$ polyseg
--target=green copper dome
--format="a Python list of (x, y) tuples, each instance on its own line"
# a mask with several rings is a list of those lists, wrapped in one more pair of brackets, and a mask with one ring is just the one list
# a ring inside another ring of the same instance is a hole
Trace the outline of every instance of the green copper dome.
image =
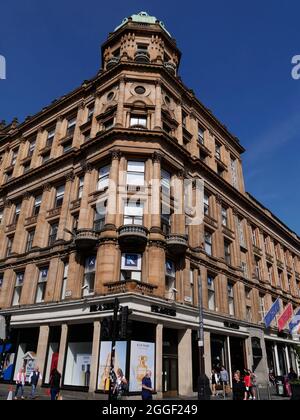
[[(164, 31), (171, 37), (171, 35), (167, 30), (163, 22), (158, 20), (155, 16), (151, 16), (146, 12), (143, 11), (137, 14), (134, 14), (130, 17), (132, 21), (133, 22), (151, 24), (159, 23), (159, 24)], [(115, 28), (115, 32), (116, 31), (126, 24), (129, 20), (129, 18), (125, 18), (119, 26)]]

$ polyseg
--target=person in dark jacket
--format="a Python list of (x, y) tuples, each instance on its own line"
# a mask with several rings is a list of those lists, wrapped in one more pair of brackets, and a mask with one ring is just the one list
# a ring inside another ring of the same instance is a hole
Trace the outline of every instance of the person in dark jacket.
[(51, 400), (56, 400), (58, 395), (60, 391), (61, 374), (56, 370), (58, 369), (53, 369), (51, 373), (50, 380), (50, 388)]
[(233, 389), (233, 400), (237, 401), (246, 400), (247, 400), (247, 394), (246, 387), (244, 383), (241, 379), (239, 374), (237, 373), (234, 374)]
[(152, 395), (154, 391), (154, 390), (152, 387), (152, 382), (151, 378), (152, 372), (149, 370), (147, 370), (146, 374), (142, 381), (142, 400), (152, 400)]
[(36, 367), (36, 368), (31, 374), (29, 380), (31, 387), (32, 391), (31, 392), (31, 398), (33, 399), (35, 398), (36, 390), (37, 387), (40, 380), (41, 382), (42, 378), (42, 377), (38, 367)]

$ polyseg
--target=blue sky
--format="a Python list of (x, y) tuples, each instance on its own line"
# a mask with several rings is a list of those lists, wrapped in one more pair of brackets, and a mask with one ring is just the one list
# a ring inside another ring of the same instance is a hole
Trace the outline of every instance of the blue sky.
[(100, 67), (100, 45), (123, 18), (144, 9), (164, 21), (183, 53), (180, 73), (186, 85), (193, 89), (201, 101), (210, 108), (223, 123), (236, 135), (247, 150), (243, 158), (247, 190), (300, 235), (300, 219), (299, 215), (300, 199), (299, 177), (300, 149), (300, 81), (291, 79), (292, 57), (300, 54), (300, 36), (299, 27), (300, 5), (298, 0), (283, 1), (279, 0), (216, 0), (204, 1), (186, 0), (180, 3), (169, 0), (160, 1), (156, 0), (112, 0), (108, 2), (93, 0), (54, 0), (42, 2), (38, 0), (2, 0), (0, 11), (0, 54), (7, 58), (7, 81), (0, 80), (0, 118), (9, 121), (16, 116), (21, 120), (38, 111), (56, 98), (76, 87), (84, 80), (94, 76)]

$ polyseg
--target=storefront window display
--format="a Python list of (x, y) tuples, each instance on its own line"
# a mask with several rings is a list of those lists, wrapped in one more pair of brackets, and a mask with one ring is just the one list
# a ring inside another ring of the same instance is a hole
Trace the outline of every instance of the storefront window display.
[(155, 343), (150, 343), (134, 341), (131, 342), (130, 363), (130, 369), (129, 388), (130, 392), (141, 392), (142, 388), (142, 380), (146, 374), (147, 370), (151, 370), (152, 372), (153, 387), (155, 386), (154, 382), (155, 376)]
[[(98, 383), (97, 390), (102, 391), (108, 391), (109, 387), (109, 383), (108, 381), (110, 373), (111, 365), (111, 360), (112, 342), (106, 341), (101, 342), (99, 362)], [(127, 347), (127, 341), (120, 342), (122, 341), (116, 343), (115, 354), (114, 367), (114, 371), (117, 372), (118, 368), (122, 369), (123, 373), (126, 374), (126, 369)]]

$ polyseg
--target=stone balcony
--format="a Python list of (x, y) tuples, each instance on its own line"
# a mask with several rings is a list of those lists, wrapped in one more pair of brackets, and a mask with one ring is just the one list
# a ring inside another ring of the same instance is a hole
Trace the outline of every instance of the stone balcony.
[(96, 232), (92, 229), (80, 229), (76, 231), (75, 238), (75, 244), (77, 248), (81, 251), (86, 251), (92, 249), (96, 244), (98, 240), (98, 236)]
[(16, 228), (17, 224), (15, 223), (11, 224), (6, 227), (6, 232), (8, 233), (16, 230)]
[(47, 213), (47, 217), (51, 218), (53, 217), (60, 216), (62, 208), (60, 207), (56, 208), (54, 208), (48, 211)]
[(263, 253), (261, 248), (256, 245), (253, 244), (253, 250), (254, 254), (255, 254), (260, 257), (262, 257)]
[(150, 55), (147, 51), (139, 50), (137, 51), (136, 52), (134, 58), (136, 62), (141, 63), (150, 63)]
[(187, 235), (175, 234), (171, 234), (166, 237), (166, 244), (169, 251), (173, 254), (177, 255), (181, 255), (185, 253), (188, 247), (188, 239)]
[(277, 258), (277, 266), (281, 269), (283, 270), (284, 269), (284, 265), (282, 261)]
[(169, 61), (170, 62), (166, 62), (165, 61), (164, 66), (168, 71), (174, 75), (176, 75), (177, 69), (176, 63), (175, 65), (174, 63)]
[(112, 282), (104, 284), (108, 294), (117, 294), (135, 292), (146, 295), (154, 295), (154, 293), (157, 288), (157, 286), (148, 283), (136, 281), (120, 281), (118, 282)]
[(266, 252), (266, 257), (267, 261), (273, 264), (274, 260), (274, 258), (271, 254)]
[(112, 57), (107, 61), (106, 68), (109, 69), (115, 66), (119, 63), (120, 60), (119, 57)]
[(71, 210), (76, 210), (74, 209), (80, 208), (81, 202), (81, 198), (76, 200), (75, 200), (71, 202)]
[(118, 229), (119, 237), (119, 242), (120, 246), (124, 248), (133, 246), (136, 248), (140, 249), (145, 247), (147, 243), (148, 235), (148, 231), (145, 227), (137, 225), (126, 225), (128, 226), (123, 226)]
[(26, 218), (25, 223), (26, 227), (28, 225), (32, 225), (37, 223), (38, 216), (36, 215), (37, 216), (33, 216)]

